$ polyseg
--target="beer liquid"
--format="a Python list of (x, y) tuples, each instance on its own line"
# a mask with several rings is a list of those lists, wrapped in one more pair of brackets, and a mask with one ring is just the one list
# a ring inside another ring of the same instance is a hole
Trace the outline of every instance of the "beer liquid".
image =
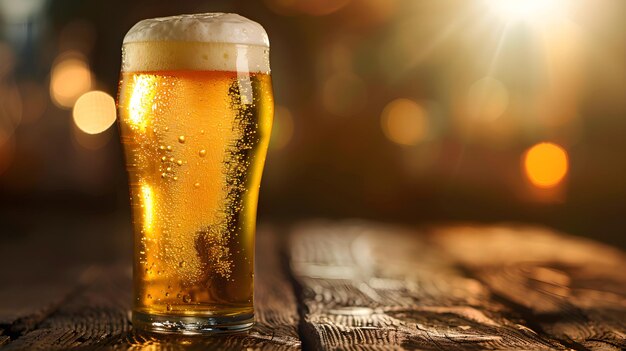
[(271, 79), (268, 74), (240, 72), (175, 70), (171, 71), (123, 72), (118, 96), (121, 137), (124, 146), (130, 189), (135, 241), (134, 280), (134, 310), (142, 313), (190, 316), (230, 316), (253, 312), (254, 238), (258, 192), (272, 123), (273, 109)]

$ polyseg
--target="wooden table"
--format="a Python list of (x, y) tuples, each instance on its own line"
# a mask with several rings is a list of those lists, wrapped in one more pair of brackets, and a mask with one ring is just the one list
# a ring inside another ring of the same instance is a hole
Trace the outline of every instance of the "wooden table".
[[(0, 345), (2, 350), (128, 349), (135, 350), (200, 350), (214, 349), (251, 350), (388, 350), (478, 350), (482, 349), (557, 350), (626, 350), (626, 255), (619, 250), (589, 240), (563, 235), (542, 228), (515, 226), (444, 226), (414, 229), (357, 221), (314, 221), (291, 226), (262, 226), (257, 236), (256, 325), (249, 333), (205, 338), (151, 337), (134, 333), (130, 323), (131, 272), (128, 258), (112, 264), (90, 266), (85, 269), (64, 268), (64, 278), (38, 285), (2, 281), (0, 288)], [(3, 257), (2, 267), (19, 273), (20, 266), (13, 266)], [(6, 249), (18, 256), (27, 253)]]

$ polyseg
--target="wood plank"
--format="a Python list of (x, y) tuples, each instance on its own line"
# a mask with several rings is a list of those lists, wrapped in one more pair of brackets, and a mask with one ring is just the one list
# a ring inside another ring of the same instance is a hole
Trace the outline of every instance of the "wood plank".
[(493, 227), (460, 226), (435, 230), (433, 238), (442, 248), (497, 294), (517, 306), (545, 332), (560, 340), (563, 344), (593, 350), (626, 350), (626, 262), (626, 255), (619, 250), (585, 239), (566, 236), (541, 228), (504, 226)]
[(456, 268), (455, 263), (416, 231), (362, 222), (310, 222), (293, 228), (289, 244), (290, 262), (295, 279), (300, 286), (298, 296), (303, 305), (301, 328), (303, 342), (313, 349), (336, 350), (385, 350), (390, 349), (425, 350), (530, 349), (534, 350), (565, 349), (562, 344), (535, 330), (516, 312), (493, 299), (488, 288), (477, 280), (470, 278)]
[(10, 337), (6, 335), (5, 334), (4, 336), (2, 331), (0, 331), (0, 346), (2, 346), (9, 343), (10, 341)]
[(64, 298), (75, 288), (76, 284), (68, 282), (64, 283), (43, 283), (33, 282), (29, 284), (20, 284), (5, 286), (0, 292), (0, 299), (3, 303), (0, 309), (0, 327), (5, 328), (5, 334), (9, 335), (18, 336), (32, 330), (61, 304)]
[(7, 231), (0, 238), (0, 307), (0, 328), (6, 336), (15, 339), (32, 330), (60, 306), (68, 296), (79, 288), (81, 274), (94, 262), (103, 263), (108, 262), (121, 252), (130, 252), (119, 239), (121, 235), (127, 234), (128, 222), (121, 226), (119, 219), (105, 216), (78, 216), (65, 214), (31, 211), (12, 211), (7, 215), (20, 224)]
[(257, 238), (257, 254), (255, 303), (257, 323), (250, 332), (234, 335), (204, 338), (181, 338), (141, 335), (133, 332), (130, 325), (131, 271), (128, 265), (92, 269), (83, 274), (81, 288), (68, 296), (60, 306), (34, 330), (18, 338), (6, 346), (3, 350), (64, 350), (69, 348), (92, 349), (99, 349), (103, 348), (120, 350), (140, 348), (148, 346), (154, 350), (167, 349), (203, 350), (208, 349), (241, 350), (250, 348), (264, 350), (300, 350), (300, 343), (297, 332), (298, 317), (295, 298), (290, 284), (281, 268), (278, 250), (278, 238), (270, 229), (259, 230)]
[(81, 278), (80, 288), (70, 294), (59, 307), (38, 325), (36, 329), (27, 333), (13, 341), (4, 348), (8, 350), (63, 350), (92, 344), (122, 335), (130, 329), (127, 309), (130, 298), (130, 268), (125, 265), (105, 269), (95, 267), (86, 271)]

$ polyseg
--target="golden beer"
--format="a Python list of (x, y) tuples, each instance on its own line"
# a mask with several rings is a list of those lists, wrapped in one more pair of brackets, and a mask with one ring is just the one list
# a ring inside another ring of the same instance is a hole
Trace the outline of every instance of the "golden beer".
[[(139, 22), (127, 35), (124, 41), (122, 71), (118, 98), (121, 137), (124, 148), (129, 179), (135, 243), (133, 326), (150, 331), (193, 334), (245, 330), (253, 324), (254, 243), (257, 199), (273, 116), (273, 101), (269, 65), (269, 43), (261, 26), (240, 16), (229, 14), (203, 14), (172, 17)], [(242, 30), (259, 32), (254, 36), (241, 37)]]

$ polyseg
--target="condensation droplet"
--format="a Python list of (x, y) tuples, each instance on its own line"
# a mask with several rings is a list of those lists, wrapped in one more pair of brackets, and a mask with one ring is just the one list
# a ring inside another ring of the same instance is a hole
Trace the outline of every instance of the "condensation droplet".
[(170, 157), (169, 160), (170, 162), (174, 162), (175, 158), (174, 160), (174, 157)]
[(171, 167), (167, 167), (166, 170), (167, 172), (171, 172), (172, 168), (171, 170)]
[(200, 183), (198, 182), (197, 181), (194, 185), (194, 187), (199, 188), (200, 187)]
[(179, 143), (184, 144), (185, 142), (185, 136), (181, 135), (178, 139)]
[(172, 146), (168, 145), (166, 148), (167, 151), (172, 151)]
[(167, 159), (164, 155), (161, 159), (162, 162), (165, 162)]
[(180, 166), (182, 166), (183, 162), (182, 160), (178, 160), (176, 163)]
[(172, 308), (170, 304), (167, 304), (166, 307), (167, 311), (171, 311)]
[(191, 301), (191, 296), (187, 294), (187, 296), (186, 294), (183, 298), (183, 302), (188, 303), (192, 302)]
[(203, 149), (199, 151), (199, 156), (201, 157), (205, 157), (206, 155), (206, 151), (207, 150)]
[(166, 173), (162, 173), (161, 176), (162, 178), (166, 178), (167, 174)]
[(152, 298), (151, 294), (148, 294), (147, 297), (148, 299), (152, 299)]
[(178, 179), (178, 177), (176, 176), (172, 178), (174, 179), (172, 180), (177, 181)]
[(180, 263), (179, 261), (179, 267), (183, 268), (184, 266), (185, 268), (186, 263), (185, 261), (181, 261)]

